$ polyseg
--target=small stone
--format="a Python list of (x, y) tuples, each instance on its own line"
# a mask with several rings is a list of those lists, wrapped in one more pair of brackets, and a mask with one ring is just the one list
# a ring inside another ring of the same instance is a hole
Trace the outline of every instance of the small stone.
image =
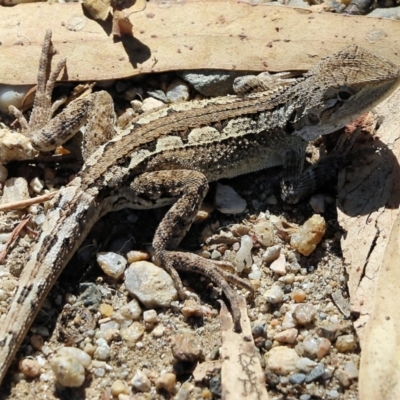
[(319, 335), (328, 339), (331, 341), (335, 340), (337, 336), (337, 333), (340, 327), (338, 323), (327, 322), (323, 325), (319, 326), (317, 331)]
[(320, 361), (325, 355), (329, 353), (331, 345), (331, 343), (328, 339), (319, 337), (308, 337), (310, 338), (306, 338), (303, 342), (304, 350), (307, 354), (309, 357), (313, 358), (317, 357)]
[(317, 311), (312, 305), (308, 304), (300, 304), (295, 307), (294, 313), (293, 311), (293, 316), (297, 324), (302, 325), (306, 325), (312, 322), (314, 319), (316, 315)]
[(335, 346), (339, 352), (345, 352), (353, 350), (356, 346), (356, 340), (354, 335), (350, 334), (348, 335), (343, 335), (338, 337), (336, 341)]
[(181, 310), (181, 313), (187, 318), (192, 317), (196, 317), (200, 318), (204, 316), (204, 311), (202, 306), (195, 301), (191, 299), (187, 299), (189, 300), (186, 300)]
[(31, 344), (34, 349), (41, 350), (44, 344), (44, 340), (42, 335), (37, 334), (33, 334), (35, 335), (32, 335), (30, 340)]
[[(257, 265), (255, 264), (254, 263), (251, 267), (251, 271), (248, 275), (248, 279), (255, 281), (259, 281), (261, 278), (261, 272)], [(253, 289), (256, 290), (256, 288)]]
[(298, 334), (298, 330), (294, 328), (290, 328), (292, 329), (287, 329), (278, 333), (274, 336), (274, 340), (276, 340), (281, 343), (286, 343), (293, 344), (296, 340)]
[(112, 252), (101, 252), (97, 254), (97, 261), (100, 266), (105, 274), (115, 279), (118, 279), (124, 273), (127, 263), (126, 259), (120, 255)]
[[(25, 160), (33, 159), (39, 152), (33, 148), (31, 141), (28, 137), (20, 133), (16, 132), (11, 132), (7, 129), (0, 129), (0, 158), (1, 162), (5, 164), (10, 161)], [(8, 202), (3, 200), (2, 205)], [(21, 178), (10, 178), (13, 179), (23, 179)], [(11, 186), (14, 184), (12, 182)]]
[(189, 333), (184, 333), (175, 335), (172, 339), (171, 344), (171, 348), (173, 356), (178, 360), (185, 362), (193, 362), (203, 358), (202, 346), (197, 337), (193, 334), (188, 332)]
[(337, 369), (334, 374), (335, 378), (339, 381), (340, 386), (344, 388), (348, 388), (351, 384), (351, 380), (349, 375), (342, 369)]
[(121, 315), (127, 319), (132, 320), (138, 320), (142, 312), (141, 308), (137, 300), (136, 299), (132, 299), (131, 301), (120, 308), (120, 311)]
[(152, 332), (151, 331), (152, 336), (158, 338), (162, 337), (165, 331), (165, 327), (163, 325), (159, 325), (155, 328), (154, 328)]
[(138, 322), (134, 322), (127, 328), (122, 330), (121, 332), (121, 336), (127, 343), (132, 345), (139, 341), (143, 335), (145, 330), (144, 326)]
[(151, 324), (154, 324), (158, 322), (158, 319), (157, 312), (153, 309), (149, 310), (147, 310), (143, 312), (143, 318), (144, 322)]
[(236, 256), (235, 264), (235, 268), (238, 273), (242, 272), (244, 269), (248, 269), (251, 268), (252, 263), (252, 259), (251, 252), (253, 246), (253, 242), (250, 236), (246, 235), (244, 235), (241, 239), (241, 243), (240, 248), (237, 253)]
[(306, 377), (305, 383), (309, 383), (318, 379), (323, 375), (325, 371), (325, 367), (324, 364), (320, 363), (315, 366)]
[(350, 379), (357, 379), (359, 374), (359, 371), (356, 365), (351, 361), (350, 361), (346, 363), (344, 367), (344, 370), (348, 375)]
[(153, 264), (146, 261), (139, 261), (131, 264), (129, 268), (125, 272), (125, 286), (129, 293), (138, 298), (140, 302), (144, 304), (146, 308), (167, 307), (171, 306), (171, 302), (177, 299), (177, 292), (171, 277), (164, 269), (158, 267)]
[(30, 378), (35, 378), (39, 376), (40, 374), (40, 369), (41, 369), (40, 365), (37, 360), (31, 359), (24, 359), (19, 362), (18, 368), (19, 366), (19, 371), (23, 373), (26, 376)]
[(272, 304), (276, 304), (281, 302), (283, 298), (284, 294), (284, 293), (280, 286), (276, 285), (274, 285), (264, 293), (264, 297), (268, 303)]
[(225, 214), (239, 214), (243, 212), (246, 208), (246, 201), (238, 195), (238, 194), (232, 187), (218, 183), (216, 188), (215, 201), (215, 205), (216, 209)]
[(327, 391), (326, 394), (328, 399), (339, 399), (340, 395), (338, 391), (334, 389), (334, 390)]
[(275, 237), (274, 233), (274, 229), (273, 225), (270, 221), (266, 220), (260, 220), (262, 221), (258, 221), (256, 225), (254, 225), (253, 230), (254, 233), (258, 242), (262, 244), (263, 246), (268, 247), (273, 245)]
[(35, 193), (39, 194), (43, 189), (44, 187), (44, 182), (37, 177), (36, 177), (32, 179), (29, 185)]
[(97, 347), (95, 351), (94, 356), (97, 360), (105, 361), (109, 359), (110, 355), (110, 348), (107, 342), (104, 338), (100, 338), (96, 340)]
[(265, 252), (262, 257), (265, 262), (268, 263), (269, 263), (275, 260), (279, 257), (281, 249), (282, 248), (278, 245), (274, 245), (276, 246), (268, 247), (268, 248)]
[(152, 97), (148, 97), (143, 100), (142, 107), (142, 111), (144, 112), (148, 111), (165, 106), (165, 105), (163, 102)]
[(321, 194), (317, 194), (312, 196), (309, 201), (310, 204), (316, 214), (322, 214), (324, 213), (326, 208), (325, 205), (325, 196)]
[(287, 375), (295, 370), (299, 357), (294, 349), (282, 346), (278, 346), (273, 348), (265, 355), (266, 359), (266, 363), (267, 367), (270, 371), (279, 375)]
[(129, 395), (129, 388), (126, 382), (122, 380), (115, 380), (111, 386), (111, 394), (116, 397), (117, 397), (121, 394)]
[(56, 356), (66, 357), (70, 357), (80, 363), (83, 367), (87, 369), (90, 365), (92, 360), (90, 356), (87, 353), (80, 349), (73, 347), (63, 347), (59, 349), (58, 348)]
[(185, 82), (179, 79), (174, 79), (176, 80), (172, 81), (170, 85), (168, 86), (166, 94), (167, 98), (170, 103), (179, 103), (181, 102), (188, 101), (190, 97), (189, 88), (188, 84)]
[(101, 305), (100, 303), (99, 309), (100, 313), (105, 317), (110, 317), (113, 312), (114, 311), (112, 306), (108, 304), (104, 303), (102, 303)]
[[(23, 178), (10, 178), (5, 181), (3, 190), (3, 194), (1, 198), (1, 204), (5, 204), (8, 203), (22, 200), (26, 200), (30, 198), (27, 181)], [(1, 140), (0, 142), (0, 154), (1, 152)], [(3, 159), (0, 157), (1, 161)]]
[(291, 236), (290, 245), (300, 253), (306, 256), (310, 255), (314, 251), (316, 247), (322, 239), (325, 233), (326, 229), (326, 223), (323, 217), (315, 213), (310, 219), (305, 222), (303, 226), (300, 227), (298, 231)]
[(306, 375), (302, 373), (295, 373), (289, 377), (289, 382), (292, 384), (296, 384), (300, 385), (303, 384), (306, 378)]
[(150, 391), (151, 387), (151, 383), (149, 379), (146, 374), (145, 375), (142, 371), (138, 370), (135, 375), (130, 382), (133, 387), (138, 391), (142, 392), (146, 392)]
[(284, 318), (282, 322), (282, 327), (283, 329), (287, 329), (296, 327), (296, 321), (295, 321), (293, 316), (293, 312), (289, 310), (289, 311), (286, 312)]
[(50, 364), (57, 381), (63, 386), (68, 387), (80, 387), (84, 383), (85, 377), (85, 370), (81, 363), (74, 359), (69, 356), (55, 356), (50, 360)]
[(294, 291), (293, 291), (291, 295), (292, 299), (297, 303), (301, 303), (305, 301), (306, 297), (306, 295), (305, 291), (299, 289)]
[(297, 362), (296, 367), (298, 370), (309, 373), (317, 364), (316, 362), (306, 357), (301, 357)]
[(155, 380), (155, 384), (157, 391), (165, 390), (166, 391), (171, 394), (174, 394), (176, 391), (176, 378), (175, 374), (171, 373), (167, 373), (162, 376), (158, 378)]
[(145, 261), (150, 259), (151, 257), (149, 253), (142, 251), (135, 250), (131, 250), (126, 255), (128, 263), (130, 264), (134, 262), (141, 261)]
[(278, 258), (271, 263), (270, 268), (272, 271), (278, 275), (283, 276), (286, 274), (286, 259), (284, 254), (280, 254)]

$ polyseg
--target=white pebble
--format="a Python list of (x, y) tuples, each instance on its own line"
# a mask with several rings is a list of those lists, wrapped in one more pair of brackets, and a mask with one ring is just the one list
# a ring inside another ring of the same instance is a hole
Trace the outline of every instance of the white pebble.
[(35, 193), (39, 193), (43, 190), (44, 184), (44, 182), (37, 177), (36, 177), (32, 179), (29, 185)]
[(141, 308), (137, 300), (133, 298), (130, 302), (120, 308), (120, 312), (122, 316), (130, 320), (137, 320), (140, 316), (142, 312)]
[(63, 347), (57, 350), (57, 356), (66, 357), (70, 357), (80, 363), (84, 368), (88, 368), (90, 366), (92, 359), (86, 352), (77, 348), (71, 347)]
[(153, 309), (151, 309), (143, 312), (143, 320), (148, 323), (151, 324), (153, 324), (157, 322), (158, 321), (157, 312)]
[(100, 266), (105, 274), (115, 279), (117, 279), (124, 273), (127, 263), (126, 259), (120, 255), (112, 252), (101, 252), (97, 254), (97, 261)]
[(137, 390), (141, 392), (147, 392), (149, 391), (151, 387), (151, 383), (147, 376), (142, 372), (143, 371), (138, 370), (135, 375), (130, 382), (133, 387)]
[(144, 332), (145, 329), (143, 325), (138, 322), (133, 322), (132, 325), (125, 329), (121, 331), (121, 337), (129, 344), (133, 344), (137, 342), (143, 336)]
[(275, 373), (279, 375), (287, 375), (296, 369), (296, 365), (299, 359), (299, 357), (294, 349), (282, 346), (276, 346), (278, 347), (273, 347), (270, 351), (266, 353), (266, 360), (268, 369)]
[(85, 377), (85, 370), (81, 363), (74, 359), (69, 356), (55, 356), (50, 360), (50, 364), (58, 382), (62, 385), (66, 387), (80, 387), (84, 383)]
[(264, 261), (268, 263), (273, 261), (277, 259), (279, 257), (281, 248), (279, 245), (274, 245), (276, 246), (268, 247), (262, 257)]
[(215, 199), (215, 206), (221, 213), (228, 214), (238, 214), (243, 212), (246, 208), (246, 201), (242, 198), (239, 195), (232, 187), (218, 183), (217, 185)]
[(286, 274), (286, 259), (284, 254), (280, 254), (278, 258), (271, 263), (270, 268), (272, 271), (278, 275), (283, 276)]
[(110, 348), (107, 342), (104, 338), (100, 338), (96, 340), (97, 347), (94, 354), (95, 359), (104, 361), (110, 358)]
[(284, 294), (284, 293), (280, 286), (276, 285), (274, 285), (264, 293), (264, 297), (268, 303), (272, 304), (276, 304), (282, 301)]
[(250, 236), (248, 235), (244, 235), (241, 239), (241, 246), (236, 255), (236, 260), (235, 267), (236, 271), (240, 273), (241, 272), (246, 268), (246, 269), (251, 268), (252, 264), (252, 262), (251, 251), (253, 246), (253, 242)]

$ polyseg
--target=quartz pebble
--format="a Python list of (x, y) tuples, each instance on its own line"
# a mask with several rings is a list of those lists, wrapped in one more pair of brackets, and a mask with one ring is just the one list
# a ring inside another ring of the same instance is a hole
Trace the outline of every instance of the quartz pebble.
[(253, 242), (249, 235), (244, 235), (241, 239), (241, 245), (236, 255), (236, 260), (235, 265), (236, 271), (240, 273), (241, 272), (245, 269), (246, 269), (250, 268), (252, 264), (252, 260), (251, 251), (253, 246)]
[[(5, 204), (8, 203), (22, 200), (26, 200), (30, 198), (27, 181), (23, 178), (11, 178), (6, 180), (4, 184), (3, 195), (1, 199), (1, 204)], [(0, 159), (2, 159), (1, 156), (0, 154)], [(1, 142), (0, 145), (1, 148)]]
[(127, 328), (122, 330), (121, 333), (121, 337), (129, 344), (134, 344), (138, 341), (140, 340), (144, 333), (145, 329), (143, 325), (138, 322), (134, 322)]
[(96, 340), (97, 347), (95, 351), (94, 356), (97, 360), (105, 361), (109, 359), (110, 355), (110, 348), (105, 338), (100, 338)]
[(157, 108), (162, 107), (165, 105), (163, 102), (152, 97), (148, 97), (143, 100), (142, 107), (142, 111), (144, 112), (152, 110)]
[(239, 195), (232, 187), (218, 183), (216, 188), (215, 201), (215, 205), (216, 209), (225, 214), (238, 214), (243, 212), (246, 208), (246, 201), (242, 198)]
[(299, 359), (299, 357), (294, 349), (282, 346), (273, 347), (266, 355), (265, 354), (267, 367), (270, 371), (279, 375), (287, 375), (296, 369), (296, 365)]
[(81, 363), (80, 363), (75, 359), (69, 356), (63, 356), (57, 355), (50, 360), (50, 364), (57, 381), (62, 385), (66, 387), (80, 387), (84, 383), (85, 377), (85, 370)]
[(176, 378), (175, 374), (171, 373), (167, 373), (162, 376), (158, 378), (155, 380), (155, 384), (157, 391), (164, 390), (173, 395), (176, 391)]
[(336, 341), (335, 346), (339, 352), (345, 352), (350, 351), (354, 349), (356, 345), (356, 340), (354, 335), (350, 334), (348, 335), (343, 335), (338, 337)]
[(301, 357), (297, 362), (296, 367), (298, 370), (309, 373), (317, 364), (316, 362), (306, 357)]
[(172, 353), (175, 359), (185, 362), (193, 362), (203, 358), (202, 347), (197, 336), (190, 332), (175, 335), (171, 341), (171, 347)]
[(293, 291), (291, 295), (292, 299), (297, 303), (301, 303), (305, 301), (306, 297), (306, 293), (302, 290), (298, 289), (298, 290)]
[(306, 256), (310, 255), (314, 251), (316, 247), (322, 239), (325, 233), (326, 229), (326, 223), (323, 217), (317, 214), (315, 214), (301, 226), (298, 231), (291, 236), (290, 245), (300, 253)]
[(278, 275), (282, 276), (286, 274), (286, 259), (284, 254), (280, 254), (278, 258), (271, 263), (270, 268), (272, 271)]
[(316, 310), (312, 305), (308, 304), (300, 304), (295, 307), (293, 314), (293, 316), (297, 324), (302, 325), (306, 325), (310, 323), (314, 320), (317, 311)]
[(175, 79), (175, 80), (171, 82), (167, 89), (166, 95), (169, 102), (172, 103), (177, 103), (181, 102), (188, 101), (190, 97), (188, 84), (180, 79)]
[(279, 257), (281, 248), (280, 247), (279, 245), (274, 245), (276, 246), (268, 247), (267, 249), (263, 255), (262, 257), (265, 262), (268, 263), (269, 263), (275, 260)]
[(300, 385), (303, 384), (306, 378), (306, 375), (302, 373), (295, 373), (289, 377), (289, 382), (292, 384), (296, 384)]
[(149, 310), (147, 310), (143, 312), (143, 318), (144, 322), (151, 324), (155, 324), (158, 321), (157, 312), (153, 309)]
[(294, 328), (291, 328), (278, 333), (274, 336), (274, 340), (276, 340), (281, 343), (286, 343), (293, 344), (296, 340), (298, 334), (298, 330)]
[(153, 264), (146, 261), (139, 261), (131, 264), (129, 268), (125, 272), (125, 286), (129, 293), (138, 298), (140, 302), (144, 304), (146, 308), (165, 307), (169, 307), (172, 301), (177, 300), (177, 291), (170, 275), (163, 269), (158, 267)]
[(317, 364), (309, 373), (306, 377), (305, 382), (308, 383), (309, 383), (318, 379), (323, 375), (325, 371), (325, 367), (324, 364), (320, 363), (321, 364)]
[(126, 259), (120, 255), (112, 252), (101, 252), (97, 254), (97, 261), (100, 266), (105, 274), (117, 280), (122, 275), (125, 270), (127, 263)]
[(125, 394), (128, 395), (129, 393), (129, 388), (126, 382), (118, 379), (119, 380), (114, 381), (112, 385), (111, 386), (111, 394), (116, 397), (117, 397), (121, 394)]
[(78, 362), (85, 368), (89, 368), (90, 364), (91, 364), (92, 358), (85, 352), (84, 351), (74, 347), (63, 347), (59, 349), (58, 349), (56, 355), (62, 357), (70, 357), (77, 361)]
[(331, 343), (328, 339), (319, 337), (307, 337), (303, 342), (303, 347), (306, 354), (312, 358), (316, 358), (321, 359), (330, 351)]
[(284, 293), (280, 286), (276, 285), (274, 285), (264, 293), (264, 297), (268, 303), (272, 304), (276, 304), (282, 301)]
[(145, 374), (140, 370), (138, 370), (135, 375), (132, 379), (130, 383), (137, 391), (142, 392), (146, 392), (150, 391), (151, 385), (151, 383), (149, 379), (146, 374)]
[(130, 302), (124, 305), (120, 308), (120, 312), (122, 316), (130, 320), (137, 320), (140, 316), (142, 312), (141, 308), (137, 300), (133, 298)]
[(275, 238), (274, 237), (274, 230), (273, 225), (270, 221), (266, 220), (260, 220), (262, 221), (258, 221), (256, 225), (254, 226), (253, 231), (256, 237), (257, 241), (266, 247), (272, 246), (274, 243)]
[(128, 252), (126, 256), (127, 256), (128, 263), (130, 264), (134, 262), (141, 261), (149, 260), (151, 258), (149, 253), (142, 251), (134, 250), (132, 250)]
[(43, 190), (44, 186), (44, 182), (37, 177), (36, 177), (34, 178), (33, 178), (29, 184), (29, 185), (34, 192), (38, 194), (39, 193)]
[[(11, 161), (24, 160), (31, 159), (35, 157), (39, 152), (33, 148), (31, 141), (28, 137), (20, 133), (16, 132), (11, 132), (7, 129), (0, 129), (0, 158), (1, 162), (5, 164)], [(10, 178), (13, 179), (23, 179), (21, 178)], [(4, 200), (2, 204), (6, 203)]]
[(202, 306), (195, 301), (191, 299), (187, 299), (189, 300), (186, 300), (181, 310), (181, 312), (186, 318), (193, 317), (203, 317), (204, 315), (204, 310)]
[(28, 358), (20, 361), (18, 367), (20, 372), (21, 372), (26, 376), (30, 378), (35, 378), (40, 375), (40, 370), (41, 368), (39, 362), (33, 359), (28, 359)]

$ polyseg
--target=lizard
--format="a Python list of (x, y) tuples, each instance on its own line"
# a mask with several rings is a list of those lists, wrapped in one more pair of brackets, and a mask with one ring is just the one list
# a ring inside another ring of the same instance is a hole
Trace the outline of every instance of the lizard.
[[(97, 220), (109, 212), (126, 207), (142, 210), (170, 205), (154, 234), (153, 245), (155, 262), (171, 274), (181, 300), (187, 295), (177, 271), (187, 271), (204, 275), (221, 288), (230, 304), (235, 330), (241, 332), (237, 292), (231, 286), (232, 282), (253, 291), (248, 281), (221, 270), (216, 262), (178, 249), (179, 244), (189, 229), (211, 182), (283, 164), (282, 199), (294, 204), (307, 195), (325, 178), (317, 165), (302, 172), (307, 142), (338, 130), (368, 111), (394, 91), (400, 81), (400, 70), (395, 64), (356, 45), (351, 45), (332, 55), (321, 59), (313, 68), (300, 77), (285, 80), (279, 84), (245, 84), (242, 93), (235, 95), (171, 105), (139, 115), (120, 132), (114, 132), (113, 102), (109, 93), (101, 91), (75, 101), (53, 118), (53, 114), (59, 103), (52, 104), (51, 96), (56, 79), (66, 65), (66, 59), (62, 59), (46, 81), (51, 50), (51, 31), (47, 30), (39, 64), (37, 91), (29, 124), (16, 108), (11, 110), (18, 119), (24, 132), (38, 151), (50, 151), (70, 138), (87, 123), (83, 167), (73, 180), (52, 198), (46, 218), (36, 242), (29, 254), (16, 291), (7, 311), (0, 319), (0, 384), (44, 300), (63, 269)], [(90, 142), (97, 142), (97, 148), (90, 147)]]

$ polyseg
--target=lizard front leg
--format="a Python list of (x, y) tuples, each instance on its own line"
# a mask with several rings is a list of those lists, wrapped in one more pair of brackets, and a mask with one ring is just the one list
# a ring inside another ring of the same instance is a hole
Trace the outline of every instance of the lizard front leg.
[(180, 297), (185, 299), (186, 295), (182, 283), (177, 271), (184, 271), (197, 273), (207, 277), (221, 288), (230, 303), (236, 331), (241, 331), (238, 295), (230, 286), (227, 281), (233, 282), (253, 292), (250, 284), (244, 280), (219, 269), (217, 265), (211, 261), (194, 254), (176, 251), (179, 244), (189, 229), (208, 190), (208, 182), (206, 176), (200, 172), (189, 170), (172, 170), (146, 173), (137, 177), (132, 184), (131, 188), (136, 202), (151, 202), (155, 204), (169, 199), (175, 202), (160, 223), (155, 233), (153, 241), (154, 255), (157, 263), (167, 271), (173, 278)]

